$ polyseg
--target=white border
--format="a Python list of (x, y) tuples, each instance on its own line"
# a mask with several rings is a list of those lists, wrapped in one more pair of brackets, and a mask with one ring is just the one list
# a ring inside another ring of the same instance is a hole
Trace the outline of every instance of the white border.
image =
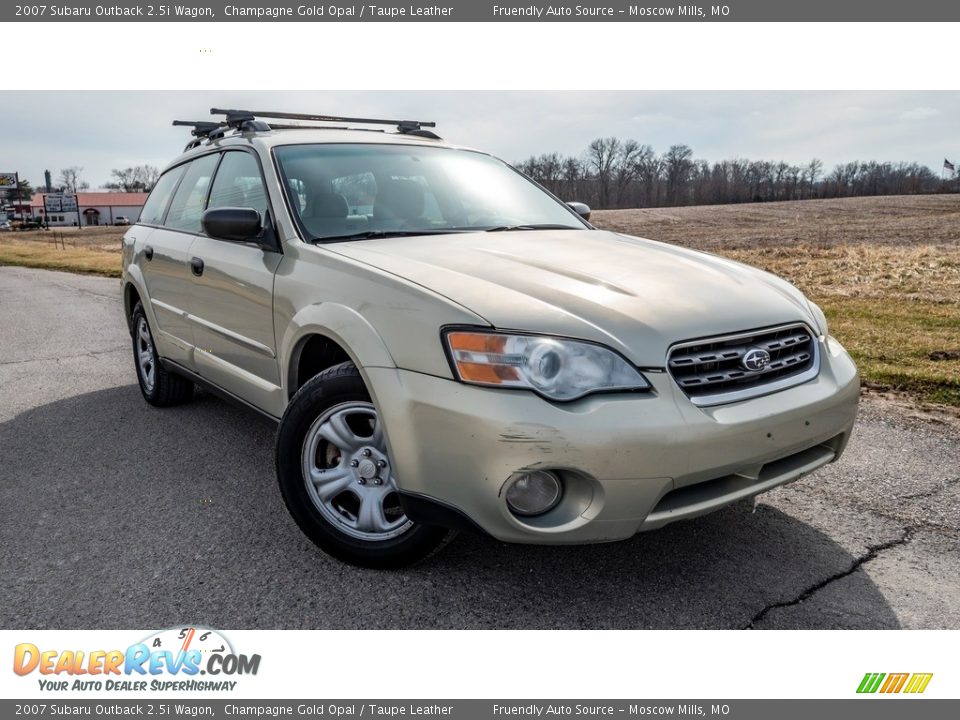
[[(956, 670), (957, 632), (917, 631), (259, 631), (224, 631), (237, 653), (262, 655), (259, 674), (242, 679), (233, 693), (210, 693), (207, 698), (431, 699), (498, 698), (616, 699), (853, 698), (865, 672), (933, 672), (934, 676), (922, 698), (959, 698), (960, 682)], [(83, 698), (97, 696), (89, 693), (42, 693), (37, 686), (38, 672), (20, 678), (11, 672), (15, 644), (29, 641), (42, 650), (122, 650), (150, 634), (147, 630), (129, 631), (0, 631), (0, 664), (5, 667), (0, 696), (7, 698)], [(203, 693), (175, 693), (181, 699), (203, 699)], [(111, 693), (110, 698), (163, 696), (150, 692), (133, 696)], [(394, 648), (383, 656), (376, 648)], [(159, 679), (189, 679), (181, 675)], [(916, 698), (901, 695), (896, 698), (909, 701)]]
[(634, 89), (823, 89), (960, 89), (960, 73), (956, 73), (958, 23), (286, 23), (278, 22), (192, 23), (9, 23), (4, 32), (5, 57), (16, 59), (3, 79), (4, 89), (248, 89), (255, 90), (484, 89), (595, 90)]
[[(629, 89), (958, 89), (956, 24), (694, 23), (572, 24), (483, 23), (323, 24), (261, 23), (199, 24), (58, 23), (7, 25), (4, 36), (5, 56), (16, 60), (5, 75), (4, 89), (452, 89), (624, 90)], [(935, 676), (924, 697), (960, 697), (956, 658), (958, 631), (765, 631), (479, 632), (281, 631), (227, 631), (239, 651), (263, 655), (262, 672), (231, 697), (412, 698), (516, 697), (673, 698), (850, 698), (864, 672), (933, 672)], [(39, 692), (35, 676), (19, 679), (8, 670), (15, 643), (27, 641), (55, 649), (123, 649), (145, 631), (0, 631), (1, 696), (54, 698)], [(399, 661), (381, 665), (371, 649), (384, 644), (396, 648)]]

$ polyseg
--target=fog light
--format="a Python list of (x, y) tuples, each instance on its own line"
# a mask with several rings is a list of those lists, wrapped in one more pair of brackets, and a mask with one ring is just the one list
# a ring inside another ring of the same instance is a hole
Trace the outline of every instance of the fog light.
[(553, 472), (541, 470), (517, 473), (511, 477), (506, 493), (506, 500), (512, 512), (520, 516), (534, 516), (543, 514), (554, 508), (560, 500), (562, 492), (562, 486), (559, 477)]

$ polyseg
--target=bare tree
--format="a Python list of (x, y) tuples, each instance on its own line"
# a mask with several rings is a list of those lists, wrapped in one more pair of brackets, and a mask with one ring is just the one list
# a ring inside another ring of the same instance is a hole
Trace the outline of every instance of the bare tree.
[(622, 208), (629, 205), (627, 198), (631, 186), (640, 172), (640, 163), (646, 151), (652, 153), (652, 149), (631, 139), (622, 142), (613, 164), (613, 174), (617, 197), (617, 205)]
[(89, 188), (89, 184), (82, 180), (81, 175), (84, 167), (76, 166), (71, 166), (60, 171), (60, 180), (64, 191), (69, 193), (74, 194), (81, 190)]
[(562, 172), (562, 160), (558, 152), (557, 153), (545, 154), (540, 156), (540, 171), (545, 184), (555, 192), (558, 187)]
[(823, 162), (817, 158), (813, 158), (805, 168), (806, 180), (808, 184), (810, 195), (812, 197), (814, 193), (814, 189), (823, 170)]
[(114, 168), (111, 173), (115, 180), (105, 185), (108, 189), (124, 192), (150, 192), (159, 177), (159, 170), (151, 165), (141, 165), (120, 170)]
[(124, 192), (130, 192), (133, 184), (133, 168), (127, 168), (122, 170), (112, 169), (111, 174), (115, 180), (105, 185), (108, 189)]
[(644, 204), (649, 207), (658, 205), (661, 174), (663, 169), (663, 161), (657, 157), (650, 146), (643, 146), (647, 150), (640, 154), (637, 160), (638, 176), (641, 183), (644, 200)]
[(575, 157), (569, 157), (563, 162), (562, 169), (562, 196), (568, 200), (583, 201), (587, 199), (582, 193), (581, 184), (585, 174), (583, 166), (579, 159)]
[(588, 164), (594, 172), (599, 188), (599, 207), (610, 207), (610, 188), (614, 165), (620, 150), (620, 141), (614, 137), (596, 139), (588, 146), (587, 155)]
[(664, 161), (667, 177), (667, 190), (666, 195), (668, 204), (675, 205), (682, 204), (682, 192), (685, 188), (693, 164), (691, 160), (693, 152), (688, 145), (672, 145), (664, 156)]

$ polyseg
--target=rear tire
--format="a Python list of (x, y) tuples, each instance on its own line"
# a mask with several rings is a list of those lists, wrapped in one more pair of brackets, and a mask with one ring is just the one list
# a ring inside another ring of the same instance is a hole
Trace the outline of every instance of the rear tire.
[(142, 304), (138, 301), (134, 308), (132, 318), (132, 337), (134, 358), (139, 387), (144, 398), (149, 404), (158, 407), (167, 407), (181, 404), (192, 398), (194, 386), (192, 382), (165, 369), (160, 361), (149, 325)]
[(276, 444), (276, 469), (281, 492), (288, 509), (302, 531), (321, 549), (344, 562), (363, 567), (383, 569), (401, 568), (423, 560), (444, 545), (451, 533), (448, 529), (418, 524), (407, 519), (401, 506), (379, 416), (356, 366), (347, 361), (323, 371), (303, 385), (291, 401), (280, 423)]

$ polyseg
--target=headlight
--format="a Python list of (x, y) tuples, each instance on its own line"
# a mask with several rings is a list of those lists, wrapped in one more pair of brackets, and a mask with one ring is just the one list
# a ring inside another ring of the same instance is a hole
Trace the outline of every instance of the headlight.
[(604, 347), (586, 342), (550, 337), (479, 331), (453, 330), (444, 336), (457, 377), (465, 383), (497, 387), (530, 389), (552, 400), (567, 401), (600, 391), (649, 389), (649, 383), (639, 372), (618, 354)]
[(829, 334), (827, 320), (825, 315), (821, 308), (816, 304), (808, 300), (808, 304), (817, 324), (821, 334), (826, 338)]

